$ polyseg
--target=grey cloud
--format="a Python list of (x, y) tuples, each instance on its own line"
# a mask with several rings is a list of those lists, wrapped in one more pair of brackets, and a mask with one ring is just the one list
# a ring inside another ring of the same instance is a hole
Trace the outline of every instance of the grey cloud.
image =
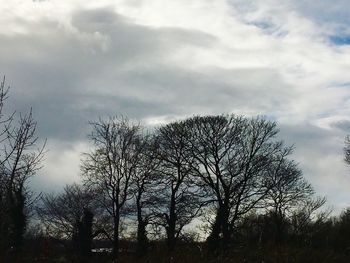
[(324, 129), (308, 123), (307, 123), (297, 125), (283, 124), (280, 125), (280, 133), (282, 138), (285, 138), (286, 143), (294, 145), (295, 149), (298, 153), (299, 158), (305, 158), (311, 155), (315, 155), (336, 154), (342, 153), (342, 147), (343, 146), (339, 147), (339, 140), (335, 143), (334, 139), (339, 138), (340, 134), (339, 131), (332, 129)]
[[(148, 56), (157, 55), (165, 51), (170, 52), (182, 45), (192, 45), (196, 46), (209, 47), (217, 41), (216, 37), (202, 31), (196, 30), (189, 30), (181, 28), (169, 27), (154, 28), (135, 24), (129, 19), (108, 9), (103, 9), (78, 11), (73, 14), (72, 21), (72, 26), (76, 27), (80, 32), (84, 32), (92, 34), (97, 33), (101, 33), (111, 38), (113, 45), (110, 47), (112, 51), (116, 52), (120, 47), (122, 52), (118, 52), (118, 54), (125, 54), (130, 59), (129, 55), (137, 55), (144, 52), (146, 49)], [(130, 52), (126, 52), (129, 48)]]
[[(350, 173), (348, 168), (343, 160), (343, 139), (345, 135), (344, 131), (337, 129), (326, 129), (305, 123), (306, 124), (294, 125), (284, 124), (280, 125), (281, 130), (280, 137), (285, 140), (287, 144), (295, 146), (293, 157), (299, 164), (305, 176), (312, 184), (315, 188), (317, 194), (326, 196), (328, 200), (329, 204), (346, 204), (350, 205), (348, 201), (348, 197), (344, 194), (350, 186), (350, 181), (346, 175)], [(336, 214), (344, 207), (336, 206)]]
[[(10, 50), (9, 54), (3, 55), (0, 64), (4, 70), (12, 87), (11, 94), (11, 103), (17, 110), (24, 111), (32, 106), (39, 122), (41, 136), (72, 141), (85, 138), (88, 127), (87, 122), (100, 116), (122, 114), (138, 119), (160, 115), (183, 115), (202, 112), (215, 113), (230, 112), (239, 109), (253, 109), (257, 112), (267, 113), (281, 109), (288, 103), (288, 97), (293, 93), (273, 69), (241, 69), (233, 70), (209, 67), (196, 71), (168, 61), (166, 56), (182, 45), (195, 45), (208, 48), (215, 42), (215, 38), (201, 32), (170, 28), (157, 29), (133, 24), (125, 18), (106, 9), (77, 11), (72, 16), (72, 26), (78, 30), (71, 32), (50, 21), (29, 25), (30, 30), (35, 31), (34, 35), (21, 35), (13, 37), (2, 36), (0, 50)], [(88, 38), (94, 39), (97, 31), (111, 42), (106, 50), (99, 49), (93, 44), (94, 53), (82, 41)]]
[[(215, 41), (215, 37), (199, 32), (173, 28), (163, 29), (150, 28), (133, 24), (125, 18), (106, 9), (77, 11), (72, 16), (72, 25), (76, 31), (64, 28), (56, 22), (45, 20), (25, 25), (29, 33), (12, 36), (0, 35), (1, 39), (0, 45), (1, 55), (0, 67), (11, 85), (10, 110), (26, 111), (31, 105), (39, 121), (42, 136), (70, 140), (74, 140), (83, 136), (88, 119), (93, 119), (100, 115), (123, 113), (136, 117), (141, 118), (148, 114), (154, 115), (163, 111), (170, 113), (174, 110), (167, 102), (160, 100), (154, 102), (147, 99), (147, 86), (151, 76), (146, 76), (133, 69), (138, 65), (155, 68), (152, 74), (163, 74), (156, 70), (154, 64), (161, 66), (158, 62), (166, 60), (166, 56), (175, 50), (178, 46), (195, 45), (203, 47), (210, 45)], [(170, 76), (175, 74), (177, 66), (169, 66)], [(108, 41), (106, 50), (100, 47), (100, 41)], [(146, 88), (145, 96), (136, 96), (137, 92)], [(136, 88), (129, 84), (138, 78)]]
[(292, 1), (297, 8), (299, 12), (309, 17), (322, 24), (327, 23), (335, 23), (346, 24), (350, 23), (350, 11), (348, 7), (349, 3), (347, 0), (335, 0), (331, 1), (325, 0), (314, 1), (304, 0), (298, 0), (296, 1)]
[(346, 120), (342, 120), (342, 121), (333, 122), (330, 126), (341, 130), (342, 131), (349, 133), (350, 133), (350, 121)]

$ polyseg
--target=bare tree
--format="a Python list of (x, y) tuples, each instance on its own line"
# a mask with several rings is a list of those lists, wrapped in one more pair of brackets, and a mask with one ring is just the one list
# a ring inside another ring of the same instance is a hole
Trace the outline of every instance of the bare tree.
[(65, 186), (62, 193), (56, 195), (50, 194), (43, 195), (41, 198), (41, 202), (37, 207), (37, 212), (41, 221), (45, 227), (46, 231), (49, 235), (58, 239), (72, 239), (83, 216), (85, 210), (93, 210), (93, 206), (92, 202), (94, 197), (91, 192), (76, 184), (75, 184)]
[(312, 222), (318, 219), (319, 216), (324, 217), (324, 212), (318, 213), (321, 207), (323, 207), (327, 200), (323, 197), (310, 197), (302, 201), (300, 205), (297, 210), (295, 210), (291, 216), (292, 228), (293, 235), (296, 237), (299, 242), (303, 242), (304, 244), (310, 240)]
[[(287, 221), (287, 217), (289, 218), (296, 210), (314, 195), (314, 191), (312, 187), (303, 177), (301, 171), (297, 166), (295, 162), (280, 158), (281, 162), (277, 164), (279, 167), (278, 172), (271, 174), (272, 186), (268, 194), (266, 199), (268, 206), (271, 211), (276, 228), (275, 237), (275, 242), (278, 244), (283, 241), (284, 228), (283, 227)], [(285, 154), (286, 156), (290, 154), (292, 150), (287, 148)]]
[[(96, 195), (92, 192), (80, 185), (74, 184), (70, 185), (66, 185), (62, 193), (56, 195), (50, 194), (42, 195), (41, 202), (37, 207), (37, 212), (42, 224), (45, 228), (45, 232), (50, 236), (63, 241), (63, 244), (66, 245), (66, 240), (72, 241), (68, 244), (68, 248), (73, 248), (77, 254), (84, 258), (88, 257), (90, 253), (93, 238), (99, 234), (104, 233), (103, 222), (104, 217), (100, 210), (97, 206), (95, 201)], [(95, 222), (97, 218), (100, 222)]]
[(285, 155), (281, 154), (285, 152), (282, 142), (275, 140), (278, 131), (275, 123), (259, 118), (249, 119), (232, 115), (227, 116), (217, 116), (193, 117), (187, 121), (191, 126), (191, 147), (192, 155), (196, 161), (194, 166), (198, 180), (198, 185), (205, 188), (208, 194), (212, 198), (217, 209), (211, 232), (208, 239), (210, 249), (216, 250), (220, 244), (222, 248), (227, 247), (231, 242), (237, 221), (245, 214), (263, 205), (263, 201), (272, 186), (268, 175), (278, 172), (279, 166), (273, 164), (281, 162)]
[(175, 122), (162, 126), (156, 133), (158, 146), (157, 151), (157, 157), (160, 162), (158, 169), (161, 178), (158, 184), (155, 197), (157, 200), (153, 209), (158, 214), (159, 224), (163, 226), (166, 231), (167, 240), (167, 244), (169, 252), (173, 251), (177, 240), (184, 226), (188, 224), (197, 216), (200, 211), (201, 205), (199, 201), (199, 193), (201, 189), (195, 186), (191, 176), (193, 172), (192, 165), (194, 158), (190, 153), (188, 148), (189, 144), (189, 132), (188, 127), (185, 122)]
[(33, 120), (32, 109), (28, 114), (16, 116), (15, 112), (6, 117), (3, 111), (4, 103), (7, 97), (8, 89), (5, 88), (5, 79), (1, 82), (0, 91), (0, 130), (0, 145), (1, 149), (0, 170), (0, 180), (1, 184), (0, 189), (0, 235), (4, 238), (6, 244), (1, 244), (2, 248), (10, 247), (11, 245), (16, 251), (21, 249), (23, 241), (23, 237), (26, 227), (29, 214), (29, 208), (32, 203), (32, 193), (28, 187), (28, 180), (41, 168), (40, 164), (44, 154), (45, 143), (40, 147), (36, 149), (38, 142), (38, 138), (36, 135), (37, 122)]
[(132, 184), (131, 186), (133, 190), (135, 198), (135, 209), (137, 220), (137, 253), (140, 257), (144, 255), (148, 246), (147, 227), (155, 217), (154, 213), (152, 212), (152, 208), (155, 204), (154, 191), (156, 189), (159, 178), (157, 172), (160, 162), (156, 157), (157, 145), (153, 136), (148, 134), (143, 136), (141, 145), (139, 162), (137, 166), (135, 174), (132, 180)]
[(140, 157), (140, 146), (141, 140), (140, 135), (141, 129), (140, 125), (132, 123), (125, 118), (111, 118), (106, 121), (100, 119), (98, 122), (92, 123), (93, 131), (90, 137), (95, 149), (90, 153), (86, 153), (82, 165), (82, 174), (85, 185), (101, 194), (100, 202), (112, 219), (113, 223), (113, 257), (115, 261), (118, 257), (120, 222), (122, 211), (127, 201), (133, 197), (131, 187), (132, 179), (136, 172)]

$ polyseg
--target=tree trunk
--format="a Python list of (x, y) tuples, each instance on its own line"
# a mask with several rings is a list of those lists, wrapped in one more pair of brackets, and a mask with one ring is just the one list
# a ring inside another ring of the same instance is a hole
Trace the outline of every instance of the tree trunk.
[(176, 233), (176, 229), (175, 231), (176, 225), (176, 214), (175, 210), (176, 206), (175, 201), (175, 196), (174, 193), (171, 197), (170, 210), (168, 221), (167, 234), (167, 245), (169, 254), (170, 254), (174, 251), (176, 242), (176, 236), (175, 238)]
[(21, 251), (23, 243), (23, 238), (26, 226), (26, 216), (24, 213), (25, 202), (25, 198), (22, 192), (22, 191), (21, 187), (19, 190), (15, 190), (15, 194), (14, 192), (13, 197), (11, 200), (12, 202), (10, 205), (12, 211), (11, 216), (11, 218), (13, 226), (13, 231), (12, 229), (13, 234), (11, 242), (14, 248), (16, 253), (18, 253)]
[[(208, 244), (208, 252), (212, 254), (215, 254), (219, 252), (222, 252), (228, 248), (231, 242), (231, 234), (229, 220), (229, 212), (227, 206), (223, 204), (222, 206), (218, 208), (217, 214), (212, 229), (211, 233), (208, 238), (207, 240)], [(222, 236), (222, 238), (219, 237)]]
[(231, 234), (229, 220), (229, 212), (227, 208), (225, 207), (224, 206), (222, 213), (221, 221), (222, 229), (222, 234), (223, 238), (222, 241), (222, 245), (221, 247), (223, 251), (225, 251), (229, 248), (231, 241)]
[(146, 227), (147, 223), (143, 220), (142, 215), (142, 209), (139, 198), (138, 198), (136, 204), (137, 202), (137, 216), (138, 220), (137, 239), (137, 256), (142, 257), (146, 253), (148, 246), (148, 239), (146, 233)]
[(146, 254), (148, 246), (148, 239), (146, 235), (146, 231), (145, 227), (146, 225), (143, 221), (139, 221), (138, 223), (137, 242), (137, 255), (140, 257), (144, 256)]
[(220, 228), (220, 219), (219, 211), (218, 211), (210, 234), (207, 239), (208, 247), (208, 253), (212, 255), (217, 253), (217, 252), (219, 248), (219, 244)]
[(118, 212), (114, 217), (113, 238), (113, 247), (112, 258), (113, 262), (117, 262), (118, 261), (119, 247), (119, 225), (120, 217)]
[(82, 221), (80, 224), (79, 231), (79, 250), (81, 262), (87, 262), (91, 253), (92, 235), (93, 213), (87, 209), (85, 209)]
[(275, 245), (282, 245), (284, 237), (283, 236), (284, 232), (283, 227), (283, 214), (277, 211), (274, 213), (275, 229), (275, 235), (274, 239)]

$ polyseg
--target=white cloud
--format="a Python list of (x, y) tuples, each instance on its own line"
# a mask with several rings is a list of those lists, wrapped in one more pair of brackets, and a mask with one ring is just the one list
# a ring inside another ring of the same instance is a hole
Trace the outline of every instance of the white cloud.
[(76, 182), (80, 180), (80, 162), (83, 157), (82, 153), (88, 153), (88, 147), (87, 143), (83, 142), (75, 142), (74, 144), (60, 141), (50, 140), (46, 146), (47, 151), (45, 155), (45, 165), (39, 172), (37, 176), (32, 178), (31, 181), (33, 186), (33, 190), (39, 193), (43, 191), (52, 191), (57, 192), (61, 190), (65, 184)]

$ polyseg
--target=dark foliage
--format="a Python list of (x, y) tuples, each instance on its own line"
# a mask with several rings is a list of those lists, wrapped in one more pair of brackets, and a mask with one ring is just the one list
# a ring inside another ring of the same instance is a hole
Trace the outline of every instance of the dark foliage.
[(44, 144), (39, 150), (35, 150), (38, 140), (36, 136), (36, 123), (33, 118), (31, 109), (26, 115), (21, 114), (17, 115), (14, 113), (7, 115), (4, 112), (4, 104), (7, 98), (9, 88), (5, 88), (5, 78), (0, 85), (0, 181), (0, 259), (20, 255), (22, 251), (24, 242), (24, 236), (34, 200), (33, 195), (28, 186), (28, 181), (36, 172), (40, 167), (40, 163), (43, 157)]

